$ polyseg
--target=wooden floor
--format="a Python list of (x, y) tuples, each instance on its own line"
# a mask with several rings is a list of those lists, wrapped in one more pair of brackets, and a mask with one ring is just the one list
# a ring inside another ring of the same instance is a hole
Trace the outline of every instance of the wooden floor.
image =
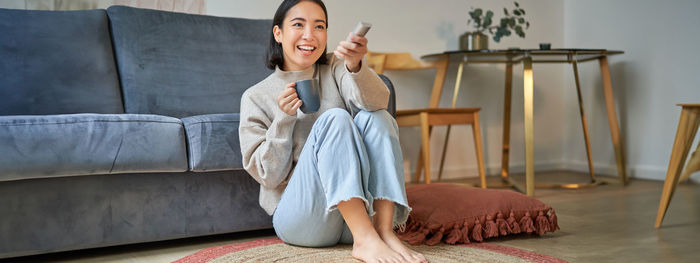
[[(684, 183), (679, 186), (670, 206), (665, 220), (661, 229), (655, 229), (653, 225), (658, 207), (663, 181), (634, 180), (626, 187), (619, 185), (604, 185), (589, 189), (571, 190), (557, 190), (537, 189), (536, 198), (554, 207), (557, 213), (561, 230), (541, 237), (521, 236), (491, 240), (491, 242), (553, 256), (572, 262), (700, 262), (700, 186), (692, 183)], [(19, 262), (169, 262), (208, 247), (247, 241), (258, 238), (274, 236), (274, 232), (269, 230), (259, 231), (125, 246), (52, 254), (14, 259)], [(537, 172), (536, 177), (537, 182), (586, 182), (586, 174), (567, 172)], [(500, 180), (497, 176), (488, 177), (490, 185), (497, 185)], [(477, 182), (476, 178), (458, 181), (469, 183)], [(524, 180), (524, 176), (515, 174), (514, 179)]]

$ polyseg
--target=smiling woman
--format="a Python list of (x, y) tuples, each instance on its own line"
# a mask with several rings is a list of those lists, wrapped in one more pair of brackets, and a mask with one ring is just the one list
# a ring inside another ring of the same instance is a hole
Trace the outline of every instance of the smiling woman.
[(268, 49), (268, 68), (273, 69), (280, 67), (286, 71), (295, 71), (304, 69), (310, 67), (313, 63), (326, 64), (328, 59), (324, 56), (326, 52), (327, 30), (327, 13), (325, 5), (309, 1), (303, 1), (295, 5), (293, 1), (284, 1), (278, 10), (287, 12), (278, 12), (273, 19), (273, 24), (272, 35)]
[[(377, 74), (362, 61), (367, 51), (368, 39), (351, 33), (345, 41), (340, 41), (332, 54), (326, 54), (328, 19), (325, 6), (321, 0), (286, 0), (277, 8), (271, 29), (266, 65), (275, 72), (243, 93), (241, 104), (241, 119), (239, 130), (244, 168), (260, 185), (260, 204), (273, 218), (273, 226), (280, 239), (295, 246), (324, 247), (342, 243), (353, 244), (352, 256), (366, 262), (427, 262), (424, 256), (406, 247), (396, 236), (393, 229), (405, 224), (409, 213), (403, 179), (402, 154), (400, 149), (396, 122), (386, 110), (389, 98), (389, 91)], [(304, 103), (298, 96), (296, 82), (312, 78), (319, 77), (320, 106), (316, 112), (299, 112), (299, 107)]]

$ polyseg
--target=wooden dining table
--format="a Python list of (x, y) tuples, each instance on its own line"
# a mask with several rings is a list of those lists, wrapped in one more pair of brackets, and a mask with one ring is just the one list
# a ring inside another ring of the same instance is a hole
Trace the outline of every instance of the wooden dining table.
[[(573, 189), (589, 187), (618, 181), (595, 178), (593, 161), (589, 134), (581, 92), (581, 88), (578, 70), (578, 63), (598, 60), (602, 79), (602, 86), (611, 136), (616, 160), (619, 183), (626, 185), (628, 181), (626, 166), (618, 119), (616, 111), (609, 65), (608, 56), (623, 54), (623, 51), (600, 49), (509, 49), (505, 50), (476, 50), (472, 51), (462, 50), (450, 51), (422, 56), (421, 58), (428, 61), (435, 61), (446, 60), (450, 63), (459, 63), (451, 107), (455, 107), (461, 84), (463, 71), (466, 64), (505, 64), (505, 82), (502, 153), (501, 178), (507, 186), (511, 186), (533, 197), (535, 188), (564, 188)], [(590, 182), (586, 183), (571, 183), (565, 184), (543, 183), (535, 184), (534, 159), (534, 79), (533, 64), (540, 63), (562, 63), (571, 64), (573, 69), (584, 136), (588, 161)], [(509, 170), (511, 103), (513, 72), (513, 65), (523, 64), (523, 92), (525, 148), (525, 184), (516, 181), (509, 177)], [(451, 127), (448, 127), (445, 145), (449, 136)], [(446, 147), (443, 147), (443, 161)]]

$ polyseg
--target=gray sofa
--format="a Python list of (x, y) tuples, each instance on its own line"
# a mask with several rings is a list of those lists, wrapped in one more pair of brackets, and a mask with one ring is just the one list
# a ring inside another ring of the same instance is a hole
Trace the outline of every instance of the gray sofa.
[[(240, 96), (245, 90), (271, 73), (263, 63), (270, 21), (193, 15), (119, 6), (103, 10), (67, 11), (43, 11), (0, 9), (0, 258), (12, 257), (70, 250), (271, 228), (271, 219), (258, 205), (258, 185), (242, 168), (238, 134)], [(390, 109), (394, 111), (393, 94)], [(382, 76), (392, 90), (391, 83)]]

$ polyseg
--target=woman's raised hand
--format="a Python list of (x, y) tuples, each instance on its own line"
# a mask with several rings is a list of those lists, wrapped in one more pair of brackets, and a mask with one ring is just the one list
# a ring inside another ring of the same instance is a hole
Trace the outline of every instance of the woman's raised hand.
[(345, 65), (350, 72), (359, 72), (361, 64), (360, 66), (361, 61), (364, 56), (368, 51), (367, 46), (368, 40), (364, 37), (356, 35), (351, 32), (348, 37), (349, 41), (341, 41), (335, 50), (334, 53), (337, 57), (345, 59)]
[(297, 97), (296, 89), (293, 88), (296, 84), (293, 82), (286, 85), (285, 89), (278, 94), (277, 100), (278, 106), (282, 111), (291, 116), (295, 116), (298, 108), (302, 105), (302, 101)]

